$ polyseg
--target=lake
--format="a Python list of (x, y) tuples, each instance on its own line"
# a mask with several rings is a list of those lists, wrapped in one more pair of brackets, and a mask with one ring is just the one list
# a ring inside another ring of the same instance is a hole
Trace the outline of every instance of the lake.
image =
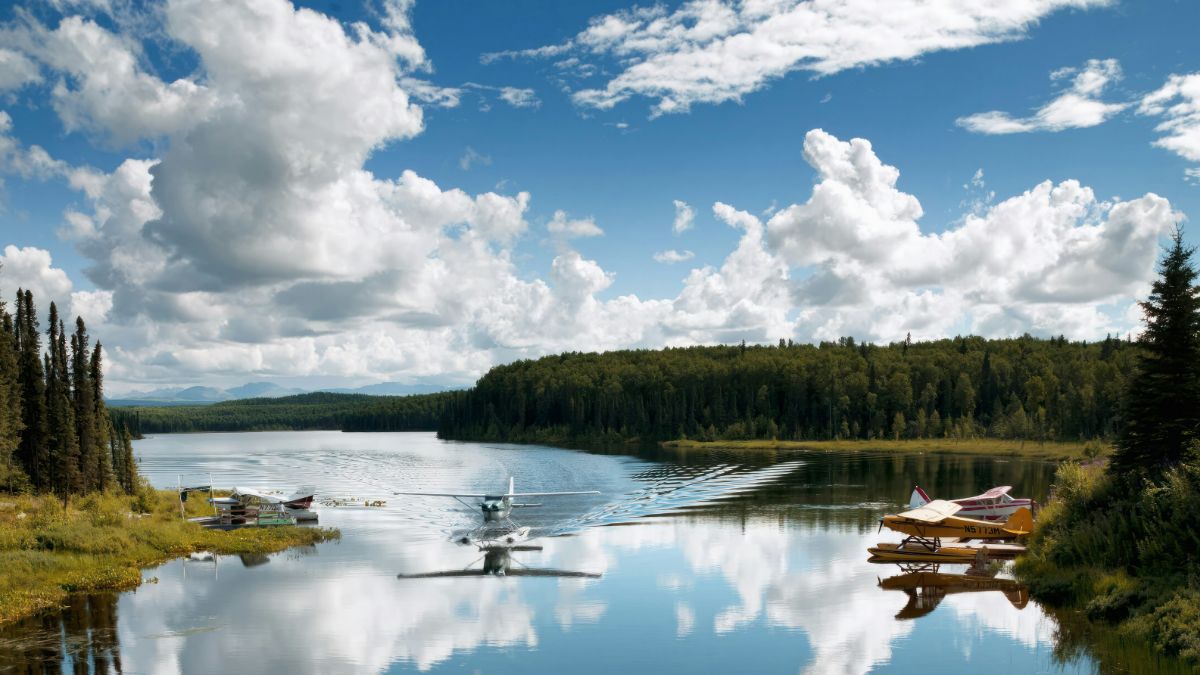
[[(318, 507), (322, 524), (342, 529), (342, 541), (268, 556), (177, 561), (143, 572), (149, 582), (133, 592), (80, 597), (68, 608), (0, 629), (0, 664), (13, 671), (164, 673), (441, 673), (686, 673), (713, 672), (793, 673), (1093, 673), (1099, 669), (1087, 650), (1056, 645), (1057, 620), (1019, 591), (919, 592), (900, 566), (867, 563), (866, 547), (901, 536), (877, 530), (879, 518), (905, 506), (915, 481), (936, 497), (963, 497), (1002, 483), (1015, 485), (1014, 495), (1045, 500), (1054, 470), (1048, 462), (963, 456), (785, 452), (752, 453), (649, 451), (606, 454), (533, 446), (444, 442), (426, 433), (273, 432), (159, 435), (135, 443), (142, 470), (157, 487), (214, 480), (215, 484), (285, 488), (304, 483), (318, 485), (318, 498), (338, 498), (351, 505)], [(545, 499), (542, 507), (515, 511), (514, 518), (540, 536), (527, 550), (491, 555), (450, 540), (477, 522), (479, 514), (450, 499), (393, 496), (401, 490), (482, 492), (503, 490), (511, 474), (520, 491), (600, 490), (601, 494)], [(940, 573), (963, 573), (965, 565), (942, 565)], [(363, 507), (367, 500), (387, 500), (384, 507)]]

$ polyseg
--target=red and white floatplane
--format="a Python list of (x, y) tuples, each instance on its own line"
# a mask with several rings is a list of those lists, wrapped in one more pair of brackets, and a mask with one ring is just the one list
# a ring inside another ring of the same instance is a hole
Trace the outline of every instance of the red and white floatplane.
[[(1008, 494), (1013, 486), (996, 486), (979, 495), (949, 501), (962, 507), (958, 512), (963, 516), (976, 519), (991, 521), (1005, 521), (1020, 508), (1028, 508), (1032, 512), (1036, 512), (1036, 503), (1031, 499), (1015, 498)], [(910, 498), (909, 509), (916, 509), (934, 501), (918, 484), (914, 489)]]

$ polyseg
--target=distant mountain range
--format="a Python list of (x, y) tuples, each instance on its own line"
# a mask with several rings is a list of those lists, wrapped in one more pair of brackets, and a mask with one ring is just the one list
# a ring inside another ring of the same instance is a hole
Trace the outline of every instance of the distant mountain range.
[(111, 406), (158, 406), (203, 405), (224, 401), (254, 398), (275, 398), (313, 392), (350, 393), (383, 396), (396, 396), (433, 393), (449, 390), (453, 387), (424, 384), (404, 384), (396, 382), (385, 382), (354, 388), (328, 388), (308, 389), (284, 387), (270, 382), (253, 382), (226, 389), (201, 386), (170, 388), (131, 392), (118, 398), (107, 399), (106, 403)]

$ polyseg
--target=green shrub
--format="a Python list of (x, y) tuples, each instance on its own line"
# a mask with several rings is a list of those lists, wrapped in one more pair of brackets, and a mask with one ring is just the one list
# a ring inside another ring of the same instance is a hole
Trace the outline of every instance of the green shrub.
[(1037, 524), (1029, 539), (1027, 553), (1016, 564), (1017, 573), (1029, 584), (1032, 596), (1048, 604), (1081, 608), (1090, 620), (1118, 624), (1120, 632), (1148, 639), (1165, 652), (1200, 663), (1200, 533), (1194, 525), (1200, 510), (1200, 466), (1186, 463), (1164, 473), (1157, 481), (1138, 484), (1111, 476), (1100, 467), (1063, 464), (1056, 474), (1052, 500), (1039, 514)]
[(1188, 660), (1200, 662), (1200, 592), (1190, 589), (1175, 594), (1171, 599), (1155, 608), (1149, 615), (1149, 622), (1154, 641), (1155, 647), (1168, 654), (1176, 655)]

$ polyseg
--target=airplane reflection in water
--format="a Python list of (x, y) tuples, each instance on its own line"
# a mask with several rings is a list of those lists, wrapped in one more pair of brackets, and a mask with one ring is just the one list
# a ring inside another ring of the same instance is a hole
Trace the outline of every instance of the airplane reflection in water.
[[(524, 565), (512, 558), (512, 552), (543, 551), (543, 546), (488, 546), (480, 549), (485, 554), (465, 569), (409, 574), (400, 573), (396, 576), (401, 579), (412, 579), (462, 577), (484, 577), (488, 576), (507, 577), (547, 577), (570, 578), (599, 578), (603, 575), (598, 573), (542, 568), (532, 568)], [(483, 563), (482, 569), (473, 567), (481, 559)]]
[(969, 573), (960, 574), (940, 572), (937, 564), (913, 566), (900, 565), (904, 573), (879, 580), (879, 587), (885, 590), (899, 590), (908, 595), (908, 603), (894, 616), (898, 620), (916, 619), (931, 613), (947, 595), (996, 591), (1001, 592), (1017, 610), (1024, 609), (1029, 601), (1028, 587), (1015, 580)]

